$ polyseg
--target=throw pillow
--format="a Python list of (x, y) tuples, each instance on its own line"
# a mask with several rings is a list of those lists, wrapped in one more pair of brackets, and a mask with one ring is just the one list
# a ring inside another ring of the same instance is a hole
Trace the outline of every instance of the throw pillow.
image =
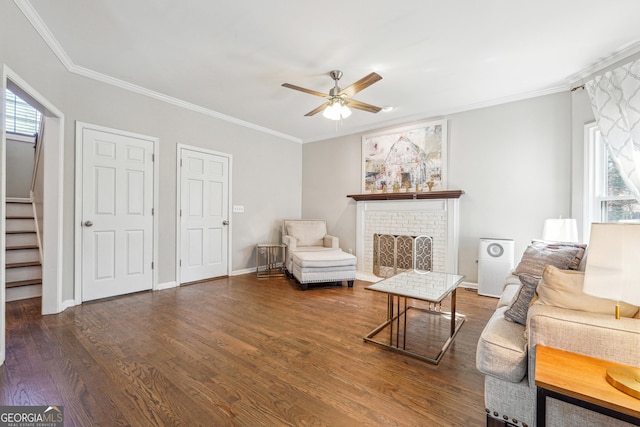
[(539, 241), (532, 241), (525, 251), (520, 262), (515, 270), (515, 275), (527, 274), (541, 278), (544, 268), (548, 265), (552, 265), (558, 268), (566, 270), (578, 270), (580, 263), (585, 251), (586, 245), (575, 243), (555, 243)]
[(526, 324), (528, 310), (535, 293), (540, 278), (527, 274), (523, 274), (519, 276), (521, 284), (516, 297), (510, 307), (505, 311), (504, 316), (506, 320), (523, 325)]
[[(591, 296), (583, 293), (584, 272), (577, 271), (561, 270), (552, 266), (547, 266), (544, 270), (542, 278), (537, 288), (538, 299), (538, 303), (548, 305), (564, 308), (589, 312), (614, 315), (615, 309), (616, 301)], [(638, 307), (624, 303), (620, 303), (620, 313), (622, 317), (633, 317), (638, 311)]]

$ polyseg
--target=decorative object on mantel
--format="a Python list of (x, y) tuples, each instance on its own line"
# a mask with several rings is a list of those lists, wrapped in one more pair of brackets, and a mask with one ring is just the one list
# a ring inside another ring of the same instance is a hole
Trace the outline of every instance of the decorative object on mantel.
[(442, 190), (446, 188), (447, 167), (447, 120), (441, 120), (430, 122), (425, 122), (406, 127), (394, 129), (362, 136), (362, 176), (361, 191), (374, 193), (385, 188), (391, 188), (395, 189), (406, 188), (407, 193), (410, 188), (421, 188), (425, 191)]
[(366, 201), (389, 200), (406, 200), (429, 199), (456, 199), (465, 193), (461, 190), (445, 190), (443, 191), (415, 192), (406, 192), (402, 193), (398, 192), (394, 193), (385, 193), (387, 192), (377, 193), (352, 194), (345, 196), (355, 200), (356, 201)]

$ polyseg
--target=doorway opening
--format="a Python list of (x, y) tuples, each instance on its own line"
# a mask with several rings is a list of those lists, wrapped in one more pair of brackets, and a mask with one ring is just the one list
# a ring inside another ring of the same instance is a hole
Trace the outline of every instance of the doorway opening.
[[(42, 139), (39, 165), (33, 167), (41, 173), (42, 185), (40, 190), (42, 194), (35, 197), (41, 205), (33, 220), (40, 223), (40, 256), (41, 282), (40, 289), (42, 314), (58, 313), (68, 306), (74, 305), (71, 298), (68, 303), (63, 303), (62, 274), (63, 247), (62, 243), (63, 227), (62, 222), (63, 196), (63, 160), (64, 114), (8, 67), (3, 65), (2, 94), (8, 89), (42, 114), (41, 120), (44, 126), (40, 135)], [(7, 158), (5, 154), (7, 145), (6, 116), (6, 105), (3, 98), (0, 125), (1, 134), (0, 179), (3, 185), (0, 186), (0, 217), (4, 219), (7, 215), (7, 194), (5, 188), (7, 181)], [(3, 256), (0, 266), (0, 363), (4, 363), (5, 355), (5, 338), (6, 288), (7, 278), (5, 269), (7, 262)], [(7, 246), (6, 227), (0, 234), (0, 252), (5, 253)]]

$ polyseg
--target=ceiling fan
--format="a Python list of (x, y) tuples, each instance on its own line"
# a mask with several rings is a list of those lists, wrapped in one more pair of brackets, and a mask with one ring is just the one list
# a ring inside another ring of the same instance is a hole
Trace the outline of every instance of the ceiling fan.
[(376, 113), (382, 109), (376, 106), (351, 99), (352, 96), (373, 84), (382, 79), (377, 73), (373, 72), (344, 89), (342, 89), (338, 86), (338, 82), (344, 73), (338, 70), (333, 70), (329, 74), (334, 81), (335, 86), (326, 94), (287, 83), (282, 84), (282, 86), (321, 97), (326, 98), (327, 102), (304, 115), (307, 116), (312, 116), (323, 110), (324, 117), (334, 120), (339, 120), (347, 117), (351, 115), (350, 107), (361, 110)]

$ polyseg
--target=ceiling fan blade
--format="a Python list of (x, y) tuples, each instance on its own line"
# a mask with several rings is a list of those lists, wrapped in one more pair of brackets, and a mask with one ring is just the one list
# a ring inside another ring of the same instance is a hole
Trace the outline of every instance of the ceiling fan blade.
[(381, 109), (382, 108), (376, 106), (351, 99), (349, 99), (346, 106), (361, 110), (373, 113), (378, 113)]
[(307, 116), (312, 116), (318, 113), (326, 108), (329, 104), (328, 102), (326, 103), (325, 103), (313, 110), (306, 114), (304, 115)]
[(328, 99), (329, 95), (316, 91), (304, 88), (294, 85), (286, 83), (285, 83), (281, 86), (288, 88), (299, 91), (318, 96), (323, 97)]
[(382, 77), (376, 73), (373, 72), (356, 82), (341, 91), (339, 95), (344, 95), (350, 97), (366, 88), (371, 85), (382, 79)]

